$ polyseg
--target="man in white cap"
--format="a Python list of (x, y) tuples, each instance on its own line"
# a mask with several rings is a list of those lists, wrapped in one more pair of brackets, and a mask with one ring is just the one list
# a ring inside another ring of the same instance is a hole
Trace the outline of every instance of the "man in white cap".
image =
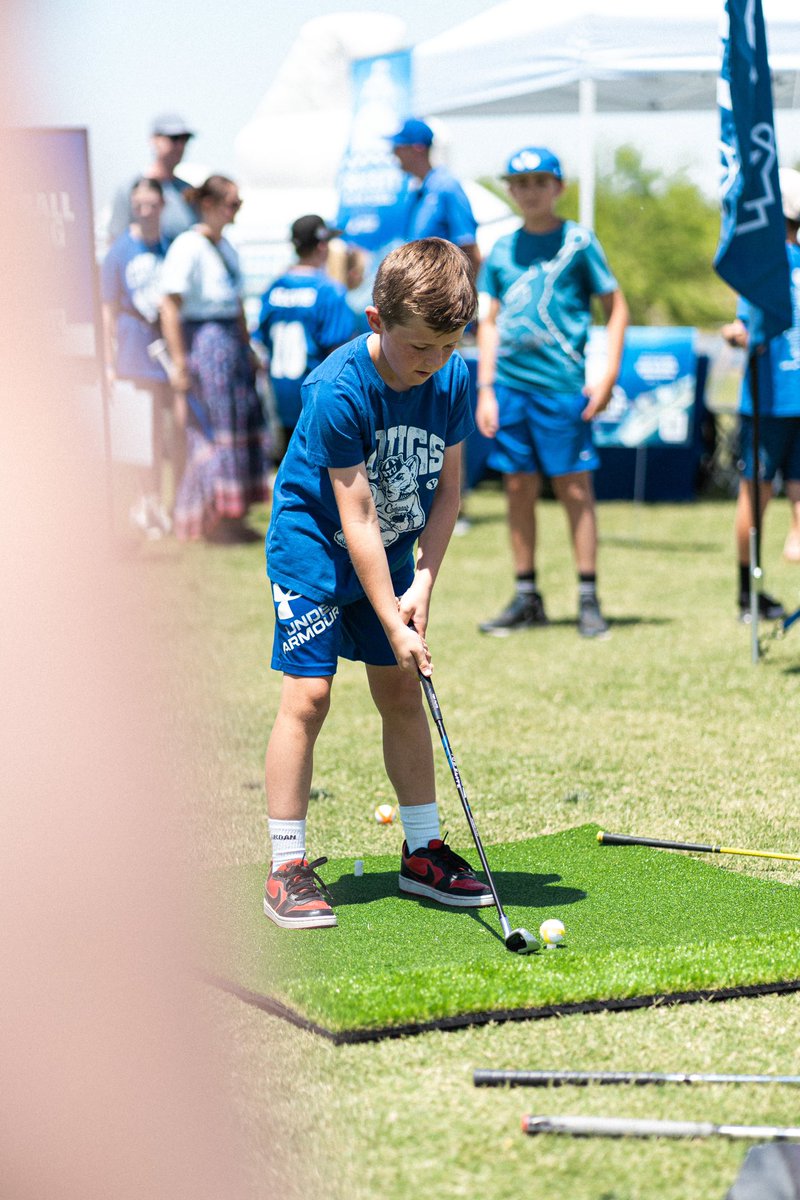
[[(783, 213), (786, 224), (786, 249), (790, 271), (793, 319), (791, 328), (771, 339), (764, 353), (757, 356), (759, 395), (759, 504), (762, 515), (773, 494), (773, 482), (778, 471), (782, 475), (791, 513), (791, 524), (784, 548), (784, 557), (787, 561), (800, 563), (800, 246), (797, 239), (800, 226), (800, 171), (782, 167), (779, 172)], [(735, 524), (739, 569), (739, 617), (744, 622), (750, 621), (749, 582), (749, 531), (754, 525), (751, 485), (753, 474), (753, 412), (748, 371), (744, 373), (740, 397), (741, 474)], [(746, 301), (739, 300), (736, 319), (721, 331), (731, 345), (748, 346), (748, 327), (751, 309)], [(769, 620), (782, 620), (785, 615), (782, 603), (763, 591), (759, 596), (759, 617)]]
[(161, 236), (168, 243), (197, 222), (197, 215), (183, 195), (190, 185), (174, 173), (183, 157), (189, 141), (195, 134), (184, 118), (175, 113), (162, 113), (154, 119), (151, 125), (151, 143), (153, 156), (151, 164), (120, 187), (115, 195), (108, 232), (109, 243), (125, 231), (133, 218), (130, 207), (131, 187), (136, 178), (142, 177), (158, 181), (161, 185), (164, 201), (161, 223)]

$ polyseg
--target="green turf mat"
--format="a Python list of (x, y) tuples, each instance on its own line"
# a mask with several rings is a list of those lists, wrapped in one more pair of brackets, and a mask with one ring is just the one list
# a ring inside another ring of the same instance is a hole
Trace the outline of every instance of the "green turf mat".
[[(506, 951), (494, 908), (449, 911), (427, 901), (401, 897), (397, 888), (399, 853), (364, 858), (364, 876), (353, 876), (353, 858), (332, 860), (320, 872), (331, 890), (339, 923), (335, 929), (288, 932), (276, 928), (261, 911), (266, 864), (229, 868), (214, 875), (209, 975), (251, 998), (267, 998), (331, 1033), (389, 1030), (456, 1018), (591, 1002), (720, 990), (793, 981), (800, 977), (800, 890), (684, 854), (637, 847), (599, 846), (596, 825), (586, 825), (551, 835), (489, 848), (487, 853), (509, 921), (536, 934), (543, 918), (557, 916), (566, 924), (566, 946), (522, 958)], [(458, 849), (475, 863), (478, 857), (465, 846)]]

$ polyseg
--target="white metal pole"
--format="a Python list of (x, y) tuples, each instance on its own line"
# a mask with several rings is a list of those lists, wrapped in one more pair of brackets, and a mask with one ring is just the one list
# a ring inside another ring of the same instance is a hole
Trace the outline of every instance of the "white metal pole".
[(579, 82), (580, 159), (579, 164), (579, 220), (581, 224), (590, 228), (594, 227), (595, 181), (595, 144), (594, 131), (596, 107), (596, 81), (590, 78), (582, 78)]

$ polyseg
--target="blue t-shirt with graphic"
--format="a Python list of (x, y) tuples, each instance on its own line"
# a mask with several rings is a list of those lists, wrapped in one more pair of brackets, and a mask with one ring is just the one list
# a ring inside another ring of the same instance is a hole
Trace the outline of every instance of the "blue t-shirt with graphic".
[(148, 243), (126, 231), (114, 241), (101, 265), (101, 292), (103, 301), (116, 309), (116, 351), (115, 371), (120, 378), (165, 381), (166, 376), (160, 365), (149, 357), (146, 347), (161, 335), (158, 326), (159, 310), (162, 297), (161, 274), (167, 247), (166, 240)]
[(564, 393), (577, 393), (585, 385), (585, 348), (591, 322), (590, 297), (611, 293), (619, 287), (593, 231), (567, 220), (547, 234), (533, 234), (522, 228), (497, 240), (482, 268), (481, 288), (502, 305), (496, 322), (499, 335), (496, 377), (498, 382), (520, 390), (532, 389)]
[[(786, 243), (790, 272), (793, 320), (790, 328), (769, 340), (765, 353), (757, 355), (759, 390), (759, 414), (772, 417), (800, 417), (800, 247), (795, 243)], [(749, 369), (743, 375), (740, 403), (740, 413), (751, 416), (753, 411)], [(751, 309), (746, 300), (740, 300), (737, 311), (745, 326), (749, 324)]]
[(409, 191), (405, 216), (404, 236), (406, 241), (429, 237), (438, 237), (460, 246), (476, 243), (477, 223), (465, 192), (456, 179), (443, 167), (434, 167), (428, 174), (417, 189)]
[(267, 567), (271, 580), (317, 602), (349, 603), (365, 595), (348, 553), (328, 468), (347, 468), (365, 462), (390, 570), (395, 571), (410, 559), (434, 501), (446, 447), (462, 442), (474, 427), (470, 402), (468, 368), (457, 353), (435, 374), (421, 385), (400, 393), (392, 389), (381, 378), (366, 348), (369, 335), (360, 336), (332, 353), (304, 382), (302, 412), (275, 481), (271, 519), (266, 541)]
[(352, 338), (355, 332), (355, 317), (346, 300), (346, 289), (321, 270), (290, 270), (273, 282), (263, 295), (257, 333), (269, 352), (269, 374), (281, 423), (288, 429), (293, 429), (300, 415), (302, 383), (309, 373), (321, 363), (332, 350)]

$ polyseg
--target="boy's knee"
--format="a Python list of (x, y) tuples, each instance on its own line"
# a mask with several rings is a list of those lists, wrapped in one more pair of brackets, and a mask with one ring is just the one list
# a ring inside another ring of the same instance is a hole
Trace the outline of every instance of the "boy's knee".
[(331, 690), (329, 680), (321, 678), (309, 678), (301, 680), (294, 679), (290, 688), (284, 692), (283, 704), (295, 718), (308, 725), (320, 725), (327, 715), (330, 707)]

